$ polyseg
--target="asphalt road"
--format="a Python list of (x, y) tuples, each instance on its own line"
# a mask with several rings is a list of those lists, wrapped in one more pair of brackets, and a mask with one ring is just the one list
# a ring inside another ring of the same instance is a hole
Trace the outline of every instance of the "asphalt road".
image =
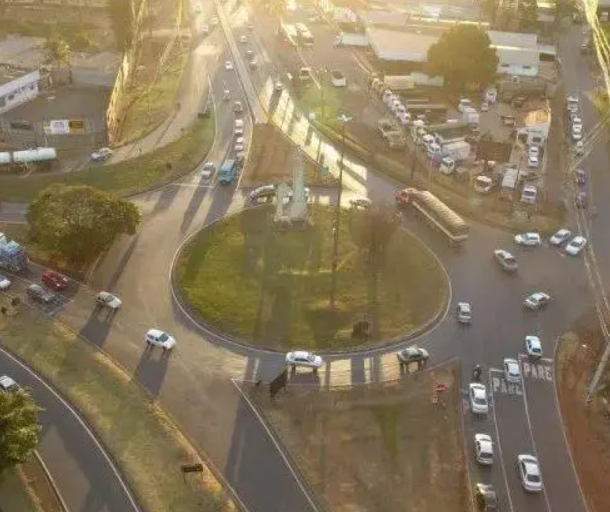
[(84, 422), (59, 395), (28, 369), (0, 349), (0, 375), (8, 374), (21, 385), (29, 388), (36, 403), (44, 409), (39, 415), (41, 430), (38, 450), (55, 482), (62, 497), (70, 512), (139, 512), (139, 509), (119, 473), (102, 447)]
[[(123, 364), (163, 403), (215, 462), (252, 512), (303, 511), (314, 508), (265, 432), (228, 379), (271, 379), (283, 365), (283, 354), (245, 349), (196, 326), (176, 303), (170, 289), (169, 271), (177, 248), (194, 231), (245, 204), (240, 190), (201, 184), (197, 172), (181, 182), (138, 198), (137, 202), (146, 216), (140, 233), (117, 244), (93, 275), (93, 287), (113, 290), (124, 299), (124, 308), (112, 321), (92, 315), (92, 290), (81, 286), (54, 314), (69, 322)], [(470, 479), (492, 481), (510, 512), (526, 511), (581, 512), (585, 511), (564, 439), (552, 381), (537, 376), (522, 362), (524, 382), (519, 395), (494, 385), (504, 357), (522, 358), (524, 337), (529, 334), (541, 335), (546, 357), (553, 358), (555, 339), (591, 309), (594, 303), (582, 258), (570, 258), (548, 245), (531, 250), (514, 247), (511, 236), (473, 222), (466, 250), (454, 253), (426, 227), (407, 217), (403, 224), (424, 240), (447, 268), (452, 288), (452, 305), (442, 323), (416, 341), (428, 348), (435, 363), (459, 356), (467, 377), (474, 364), (482, 364), (492, 372), (488, 384), (494, 412), (481, 422), (464, 409), (467, 448), (471, 449), (474, 432), (490, 433), (502, 451), (501, 462), (483, 473), (471, 463)], [(322, 154), (336, 173), (338, 152), (310, 131), (307, 120), (295, 113), (288, 90), (274, 95), (271, 85), (280, 71), (256, 34), (252, 41), (265, 57), (251, 76), (258, 98), (247, 97), (264, 105), (286, 133), (317, 157)], [(393, 351), (380, 350), (349, 356), (333, 355), (318, 380), (326, 386), (395, 378), (399, 375)], [(235, 98), (243, 93), (237, 73), (225, 71), (222, 62), (240, 57), (229, 53), (221, 33), (216, 31), (203, 41), (197, 51), (206, 56), (205, 69), (210, 74), (214, 98), (219, 99), (227, 84)], [(580, 34), (574, 28), (560, 43), (565, 83), (570, 90), (589, 91), (592, 85), (586, 64), (577, 53)], [(348, 160), (345, 187), (376, 200), (391, 200), (396, 186), (362, 166)], [(516, 481), (515, 456), (524, 449), (539, 455), (547, 495), (527, 496)], [(168, 330), (178, 338), (178, 350), (166, 361), (144, 356), (143, 333), (154, 325)], [(597, 204), (598, 217), (586, 220), (599, 262), (609, 261), (610, 235), (602, 224), (610, 209), (601, 199)], [(231, 150), (233, 115), (227, 107), (217, 109), (218, 139), (209, 158), (219, 163)], [(600, 142), (585, 161), (597, 190), (608, 189), (608, 157)], [(506, 276), (492, 260), (492, 251), (502, 246), (517, 256), (520, 266), (517, 276)], [(524, 296), (539, 290), (549, 292), (554, 299), (546, 310), (534, 313), (522, 309)], [(472, 303), (475, 322), (469, 327), (458, 326), (452, 310), (459, 299)], [(249, 17), (229, 3), (227, 19), (239, 37)], [(583, 96), (585, 127), (593, 127), (596, 121), (596, 112)], [(553, 362), (545, 362), (549, 373)]]

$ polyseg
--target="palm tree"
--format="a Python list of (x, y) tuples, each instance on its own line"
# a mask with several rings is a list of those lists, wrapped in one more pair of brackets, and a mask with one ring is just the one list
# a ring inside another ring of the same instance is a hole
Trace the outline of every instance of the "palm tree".
[(70, 48), (67, 42), (59, 36), (55, 35), (48, 38), (45, 42), (43, 47), (46, 55), (45, 61), (59, 68), (69, 64), (69, 60)]

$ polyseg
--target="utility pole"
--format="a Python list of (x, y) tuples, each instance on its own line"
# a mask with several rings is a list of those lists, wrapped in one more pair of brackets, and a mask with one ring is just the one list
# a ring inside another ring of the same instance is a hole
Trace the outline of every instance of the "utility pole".
[(336, 283), (336, 275), (338, 264), (338, 251), (340, 224), (341, 203), (342, 193), (343, 169), (345, 145), (345, 133), (346, 125), (352, 118), (343, 114), (338, 117), (339, 122), (342, 124), (342, 142), (338, 183), (338, 195), (335, 210), (335, 217), (333, 223), (333, 249), (332, 260), (331, 283), (331, 287), (330, 306), (333, 311), (335, 309)]

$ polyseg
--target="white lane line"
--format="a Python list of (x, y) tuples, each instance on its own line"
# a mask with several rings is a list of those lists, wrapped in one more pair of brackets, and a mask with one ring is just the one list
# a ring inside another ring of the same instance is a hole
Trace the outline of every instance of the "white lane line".
[[(534, 455), (538, 461), (539, 465), (541, 466), (541, 461), (537, 450), (530, 419), (526, 389), (525, 382), (522, 377), (522, 391), (527, 423), (530, 436), (534, 453)], [(547, 509), (550, 512), (551, 509), (546, 490), (544, 483), (544, 476), (542, 482), (543, 484), (542, 489)], [(522, 369), (523, 365), (520, 363), (520, 368)], [(521, 373), (523, 375), (522, 370)]]
[(240, 395), (242, 396), (256, 416), (282, 458), (304, 495), (315, 512), (321, 512), (311, 497), (306, 487), (302, 482), (300, 477), (294, 469), (285, 454), (282, 448), (254, 405), (251, 401), (241, 389), (235, 379), (230, 379)]
[(495, 402), (494, 398), (492, 378), (493, 373), (500, 373), (503, 378), (503, 374), (501, 371), (493, 369), (489, 369), (490, 397), (492, 408), (493, 422), (496, 435), (499, 456), (502, 473), (509, 504), (509, 508), (511, 512), (514, 512), (514, 510), (509, 486), (502, 452), (500, 435), (498, 427)]
[[(467, 445), (469, 444), (466, 438), (465, 417), (466, 413), (463, 404), (463, 394), (460, 398), (461, 401), (460, 406), (460, 416), (461, 436), (464, 444), (465, 450), (464, 456), (468, 458), (467, 451), (468, 453)], [(471, 465), (466, 459), (465, 461), (469, 491), (468, 492), (471, 504), (471, 508), (473, 512), (477, 510), (476, 509), (474, 498), (474, 489), (472, 481), (471, 469)]]
[(121, 473), (117, 469), (112, 460), (108, 455), (102, 445), (93, 432), (67, 401), (60, 395), (48, 384), (28, 367), (5, 350), (0, 347), (0, 352), (29, 374), (52, 394), (69, 411), (86, 432), (97, 447), (99, 451), (118, 480), (134, 511), (141, 512), (141, 510), (138, 506), (129, 489), (123, 480)]

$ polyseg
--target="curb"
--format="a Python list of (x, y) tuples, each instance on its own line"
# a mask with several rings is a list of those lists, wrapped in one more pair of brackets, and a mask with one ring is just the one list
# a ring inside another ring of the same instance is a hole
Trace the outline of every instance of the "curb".
[[(216, 330), (210, 324), (203, 320), (199, 314), (182, 295), (177, 280), (176, 270), (179, 257), (195, 237), (205, 230), (226, 219), (242, 214), (245, 210), (241, 210), (237, 212), (230, 213), (207, 224), (185, 238), (175, 252), (170, 271), (170, 285), (172, 295), (182, 310), (198, 329), (220, 341), (231, 344), (249, 352), (259, 352), (277, 354), (284, 354), (286, 350), (260, 345), (255, 345)], [(328, 356), (354, 356), (388, 349), (411, 341), (419, 337), (441, 323), (448, 311), (451, 303), (452, 293), (450, 276), (441, 261), (431, 249), (416, 235), (405, 229), (400, 228), (420, 243), (437, 261), (446, 279), (448, 292), (443, 302), (425, 323), (404, 334), (364, 346), (360, 345), (344, 350), (318, 350), (319, 353)], [(253, 208), (263, 208), (267, 205), (261, 205)]]
[(45, 474), (52, 491), (56, 498), (59, 505), (63, 512), (69, 512), (69, 509), (66, 504), (57, 488), (56, 484), (47, 467), (37, 450), (33, 452), (37, 461)]

